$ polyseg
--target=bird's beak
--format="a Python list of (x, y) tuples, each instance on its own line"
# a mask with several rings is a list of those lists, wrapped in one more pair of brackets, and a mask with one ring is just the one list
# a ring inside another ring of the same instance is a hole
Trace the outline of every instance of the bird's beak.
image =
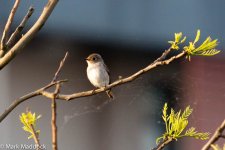
[(86, 58), (84, 59), (87, 61), (90, 59)]

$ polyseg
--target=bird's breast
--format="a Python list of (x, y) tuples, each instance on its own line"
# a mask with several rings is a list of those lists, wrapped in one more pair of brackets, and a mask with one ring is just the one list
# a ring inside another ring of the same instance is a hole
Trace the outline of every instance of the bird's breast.
[(107, 72), (103, 66), (88, 66), (87, 71), (87, 75), (90, 82), (96, 87), (101, 87), (105, 86), (109, 84), (109, 76)]

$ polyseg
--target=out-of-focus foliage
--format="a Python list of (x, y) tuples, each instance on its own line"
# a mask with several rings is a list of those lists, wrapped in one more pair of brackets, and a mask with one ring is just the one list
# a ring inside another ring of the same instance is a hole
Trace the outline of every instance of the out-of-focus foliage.
[(40, 130), (36, 130), (38, 131), (34, 130), (36, 129), (36, 121), (42, 116), (40, 115), (36, 116), (36, 115), (34, 112), (33, 115), (31, 111), (27, 111), (26, 113), (22, 113), (20, 117), (20, 120), (23, 125), (23, 130), (30, 133), (30, 136), (27, 138), (29, 139), (34, 137), (34, 134), (38, 135), (40, 134)]
[(211, 146), (213, 149), (214, 150), (225, 150), (225, 143), (223, 147), (224, 148), (222, 148), (217, 145), (212, 144)]
[(191, 114), (193, 110), (188, 105), (186, 108), (183, 112), (180, 110), (177, 112), (176, 113), (172, 107), (169, 115), (167, 112), (168, 108), (168, 106), (166, 102), (165, 104), (162, 111), (163, 113), (162, 118), (165, 123), (166, 130), (164, 134), (161, 137), (157, 138), (156, 143), (158, 144), (162, 138), (164, 140), (170, 138), (177, 140), (178, 138), (185, 137), (192, 137), (198, 139), (205, 140), (209, 138), (209, 133), (207, 132), (205, 133), (197, 132), (194, 127), (191, 127), (185, 131), (184, 131), (186, 128), (188, 124), (188, 118)]

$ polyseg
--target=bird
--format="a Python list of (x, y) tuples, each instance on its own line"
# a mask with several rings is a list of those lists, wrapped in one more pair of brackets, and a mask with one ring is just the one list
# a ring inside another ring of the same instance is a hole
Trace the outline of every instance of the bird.
[[(110, 76), (108, 67), (105, 64), (103, 59), (100, 54), (95, 53), (91, 53), (86, 59), (87, 65), (88, 63), (87, 70), (87, 76), (92, 85), (97, 88), (100, 88), (108, 86), (110, 83)], [(112, 93), (111, 89), (110, 89), (106, 91), (106, 93), (110, 99), (114, 99), (113, 93)]]

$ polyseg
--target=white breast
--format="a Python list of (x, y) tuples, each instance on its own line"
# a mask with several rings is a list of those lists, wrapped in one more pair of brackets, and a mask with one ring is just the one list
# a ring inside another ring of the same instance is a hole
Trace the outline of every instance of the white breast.
[(90, 82), (96, 87), (103, 87), (109, 84), (109, 77), (108, 73), (105, 68), (103, 64), (96, 63), (98, 64), (89, 64), (87, 68), (87, 75)]

